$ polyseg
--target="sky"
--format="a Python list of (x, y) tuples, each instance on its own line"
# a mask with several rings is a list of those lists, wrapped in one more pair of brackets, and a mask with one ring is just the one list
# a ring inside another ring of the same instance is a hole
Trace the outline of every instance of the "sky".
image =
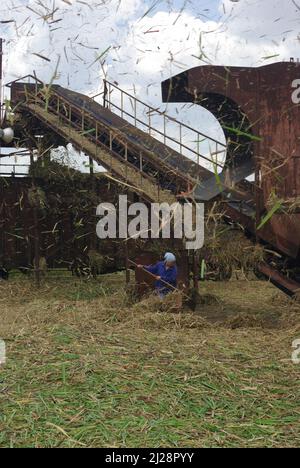
[[(194, 66), (210, 64), (216, 65), (259, 66), (299, 56), (300, 34), (300, 0), (244, 0), (74, 0), (2, 0), (0, 6), (0, 34), (5, 39), (4, 78), (6, 82), (35, 71), (38, 77), (47, 83), (58, 69), (56, 83), (92, 96), (101, 91), (104, 76), (152, 106), (165, 110), (165, 106), (161, 101), (161, 81)], [(169, 104), (167, 110), (169, 114), (216, 138), (224, 140), (223, 133), (218, 123), (210, 113), (196, 106)]]

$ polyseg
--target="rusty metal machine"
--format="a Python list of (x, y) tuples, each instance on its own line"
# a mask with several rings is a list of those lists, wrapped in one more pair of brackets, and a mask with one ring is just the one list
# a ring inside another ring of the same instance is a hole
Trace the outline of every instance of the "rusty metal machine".
[[(208, 201), (220, 194), (228, 200), (227, 208), (229, 216), (241, 223), (257, 240), (266, 244), (280, 255), (272, 256), (268, 265), (263, 265), (261, 269), (276, 284), (288, 292), (292, 293), (299, 289), (300, 243), (300, 183), (298, 179), (300, 175), (300, 62), (289, 61), (256, 68), (216, 66), (203, 66), (194, 68), (171, 78), (162, 84), (163, 102), (190, 102), (208, 109), (219, 121), (227, 140), (227, 152), (226, 163), (218, 181), (212, 174), (194, 188), (194, 195), (197, 200)], [(272, 214), (266, 223), (262, 222), (267, 213)], [(252, 182), (246, 179), (253, 174)]]
[[(257, 68), (212, 66), (196, 67), (171, 78), (162, 83), (163, 102), (192, 103), (206, 108), (218, 119), (226, 138), (226, 144), (209, 137), (200, 131), (192, 128), (143, 103), (111, 83), (106, 82), (103, 105), (86, 96), (55, 85), (47, 86), (34, 76), (24, 77), (9, 84), (11, 91), (11, 105), (14, 110), (14, 129), (18, 146), (27, 148), (34, 146), (34, 135), (45, 135), (48, 145), (65, 145), (70, 142), (89, 157), (102, 165), (128, 189), (148, 201), (173, 202), (183, 195), (197, 201), (209, 201), (220, 197), (225, 201), (227, 217), (239, 223), (254, 240), (265, 244), (270, 253), (266, 263), (261, 266), (261, 272), (272, 280), (279, 287), (290, 294), (295, 294), (300, 288), (300, 186), (297, 179), (300, 174), (300, 66), (298, 62), (290, 61)], [(194, 133), (195, 141), (205, 138), (215, 146), (217, 152), (226, 152), (225, 164), (221, 164), (184, 142), (181, 135), (187, 130)], [(166, 130), (169, 121), (178, 126), (179, 138), (175, 137)], [(137, 111), (138, 105), (144, 105), (146, 120), (139, 117)], [(154, 114), (162, 119), (162, 124), (156, 128), (153, 122)], [(207, 161), (218, 167), (218, 175), (207, 167)], [(124, 106), (124, 99), (129, 99), (132, 111)], [(118, 101), (112, 98), (118, 94)]]

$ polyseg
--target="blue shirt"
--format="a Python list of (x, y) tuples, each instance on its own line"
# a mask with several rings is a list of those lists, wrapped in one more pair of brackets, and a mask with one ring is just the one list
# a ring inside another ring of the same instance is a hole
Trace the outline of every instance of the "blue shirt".
[[(159, 261), (156, 265), (145, 267), (145, 269), (156, 276), (160, 276), (162, 280), (166, 282), (175, 287), (177, 287), (177, 276), (178, 272), (177, 270), (177, 266), (175, 265), (167, 269), (164, 261)], [(161, 294), (165, 295), (172, 291), (172, 288), (168, 288), (168, 286), (164, 284), (161, 280), (156, 280), (155, 287)]]

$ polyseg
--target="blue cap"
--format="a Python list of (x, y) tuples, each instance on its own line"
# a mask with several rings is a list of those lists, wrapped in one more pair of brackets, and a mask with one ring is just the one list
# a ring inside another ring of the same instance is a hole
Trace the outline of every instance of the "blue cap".
[(171, 263), (176, 262), (176, 258), (174, 254), (169, 252), (167, 252), (164, 257), (164, 259), (166, 262), (170, 262)]

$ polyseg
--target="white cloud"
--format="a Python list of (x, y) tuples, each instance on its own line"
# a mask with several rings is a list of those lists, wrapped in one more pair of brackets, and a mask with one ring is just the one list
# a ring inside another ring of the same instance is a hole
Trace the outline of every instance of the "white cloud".
[[(59, 77), (60, 84), (91, 95), (99, 91), (105, 71), (110, 79), (155, 107), (165, 108), (161, 101), (160, 82), (172, 75), (194, 66), (206, 63), (232, 65), (257, 66), (288, 59), (298, 54), (300, 32), (298, 28), (300, 11), (292, 0), (288, 0), (283, 4), (281, 0), (242, 0), (235, 2), (228, 0), (220, 1), (214, 15), (215, 21), (207, 19), (207, 0), (181, 1), (187, 7), (179, 13), (178, 0), (176, 9), (172, 0), (159, 2), (143, 19), (144, 14), (153, 3), (141, 0), (94, 0), (84, 3), (73, 0), (71, 6), (62, 0), (53, 2), (58, 9), (51, 18), (53, 0), (38, 1), (34, 0), (13, 0), (1, 2), (1, 20), (14, 19), (16, 23), (3, 27), (9, 40), (6, 46), (7, 54), (5, 63), (6, 81), (34, 71), (46, 82), (53, 74), (57, 61), (60, 56)], [(167, 109), (170, 114), (221, 140), (223, 135), (218, 123), (207, 111), (195, 107), (170, 104)], [(48, 57), (51, 63), (40, 58), (33, 53)], [(100, 66), (105, 57), (105, 66)], [(46, 19), (38, 15), (49, 15)], [(97, 60), (104, 51), (108, 52)]]

